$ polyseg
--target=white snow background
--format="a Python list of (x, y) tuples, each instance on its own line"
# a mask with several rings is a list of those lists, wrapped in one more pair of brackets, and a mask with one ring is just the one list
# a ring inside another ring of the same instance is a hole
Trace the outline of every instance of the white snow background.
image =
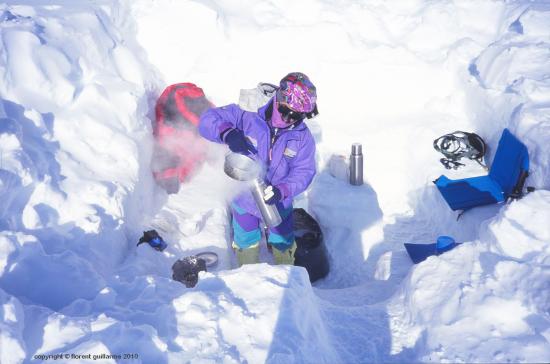
[[(21, 0), (0, 3), (0, 363), (186, 363), (550, 362), (550, 4), (545, 1), (475, 1), (227, 0), (41, 1)], [(318, 173), (309, 190), (295, 202), (316, 217), (323, 230), (331, 264), (331, 274), (311, 285), (303, 267), (273, 266), (264, 250), (264, 263), (237, 268), (230, 250), (227, 202), (238, 185), (223, 174), (224, 146), (210, 145), (209, 158), (177, 195), (168, 196), (155, 185), (151, 172), (153, 104), (166, 86), (180, 82), (195, 82), (217, 106), (238, 102), (240, 89), (252, 89), (260, 82), (274, 83), (291, 70), (307, 73), (317, 86), (320, 115), (309, 123), (318, 143)], [(490, 164), (503, 128), (509, 128), (530, 150), (531, 174), (526, 183), (537, 190), (518, 201), (474, 209), (457, 221), (431, 181), (443, 174), (453, 178), (485, 174), (475, 162), (457, 171), (445, 171), (431, 142), (440, 135), (457, 130), (478, 132), (489, 145), (487, 160)], [(198, 286), (191, 289), (171, 279), (171, 266), (177, 259), (208, 249), (220, 254), (219, 267), (200, 275)], [(413, 266), (403, 247), (404, 242), (431, 243), (440, 235), (450, 235), (463, 245)], [(358, 187), (347, 184), (345, 159), (354, 141), (364, 144), (365, 185)], [(144, 231), (155, 227), (170, 245), (163, 254), (136, 242)], [(129, 353), (130, 359), (112, 359)]]

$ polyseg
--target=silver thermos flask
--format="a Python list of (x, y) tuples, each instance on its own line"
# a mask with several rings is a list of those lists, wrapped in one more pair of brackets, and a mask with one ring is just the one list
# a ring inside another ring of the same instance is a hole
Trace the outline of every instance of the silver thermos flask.
[(363, 185), (363, 162), (362, 145), (359, 143), (353, 143), (350, 158), (350, 185)]
[(264, 197), (264, 191), (267, 186), (260, 178), (256, 178), (251, 181), (251, 191), (257, 206), (263, 218), (265, 224), (269, 227), (275, 227), (281, 224), (282, 219), (275, 205), (270, 205), (265, 202)]

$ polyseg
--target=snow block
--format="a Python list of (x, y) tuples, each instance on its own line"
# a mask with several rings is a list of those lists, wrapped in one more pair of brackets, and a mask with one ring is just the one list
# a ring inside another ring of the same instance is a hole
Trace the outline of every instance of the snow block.
[(529, 164), (529, 160), (528, 151), (525, 145), (518, 140), (508, 129), (504, 129), (501, 137), (499, 143), (491, 169), (488, 175), (455, 180), (452, 180), (443, 175), (438, 178), (434, 182), (449, 206), (453, 210), (465, 210), (479, 206), (503, 202), (510, 197), (515, 197), (514, 195), (523, 188), (523, 184), (528, 172)]
[(430, 256), (435, 255), (439, 255), (443, 253), (451, 250), (455, 247), (459, 245), (452, 237), (448, 236), (439, 236), (436, 243), (430, 244), (426, 244), (404, 243), (405, 247), (410, 257), (414, 264), (417, 264), (425, 260)]

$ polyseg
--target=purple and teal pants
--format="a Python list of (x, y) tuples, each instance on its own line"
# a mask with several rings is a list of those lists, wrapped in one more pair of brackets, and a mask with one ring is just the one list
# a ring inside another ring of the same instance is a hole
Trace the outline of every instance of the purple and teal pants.
[[(233, 237), (234, 242), (240, 249), (245, 249), (261, 241), (260, 219), (254, 215), (250, 214), (234, 202), (231, 205)], [(282, 220), (281, 224), (275, 227), (268, 229), (267, 238), (267, 242), (280, 251), (284, 251), (291, 247), (294, 242), (293, 220), (292, 215), (293, 208), (291, 204), (288, 208), (280, 207), (279, 210)]]

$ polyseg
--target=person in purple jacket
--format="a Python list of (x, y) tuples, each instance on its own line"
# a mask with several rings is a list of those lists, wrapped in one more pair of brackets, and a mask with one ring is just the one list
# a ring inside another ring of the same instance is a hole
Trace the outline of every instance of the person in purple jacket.
[[(316, 100), (316, 88), (305, 74), (294, 71), (283, 78), (273, 98), (256, 112), (245, 111), (233, 104), (217, 108), (211, 108), (202, 115), (199, 125), (199, 133), (210, 141), (227, 144), (231, 151), (251, 156), (263, 164), (265, 171), (264, 181), (268, 185), (264, 192), (266, 203), (276, 206), (282, 218), (282, 223), (268, 230), (267, 242), (271, 245), (276, 264), (293, 264), (296, 245), (294, 238), (292, 211), (293, 198), (307, 189), (316, 173), (315, 150), (315, 140), (303, 120), (318, 115)], [(239, 266), (259, 262), (259, 245), (261, 238), (260, 222), (261, 216), (250, 191), (245, 191), (236, 197), (231, 204), (233, 236), (233, 246), (237, 253)]]

